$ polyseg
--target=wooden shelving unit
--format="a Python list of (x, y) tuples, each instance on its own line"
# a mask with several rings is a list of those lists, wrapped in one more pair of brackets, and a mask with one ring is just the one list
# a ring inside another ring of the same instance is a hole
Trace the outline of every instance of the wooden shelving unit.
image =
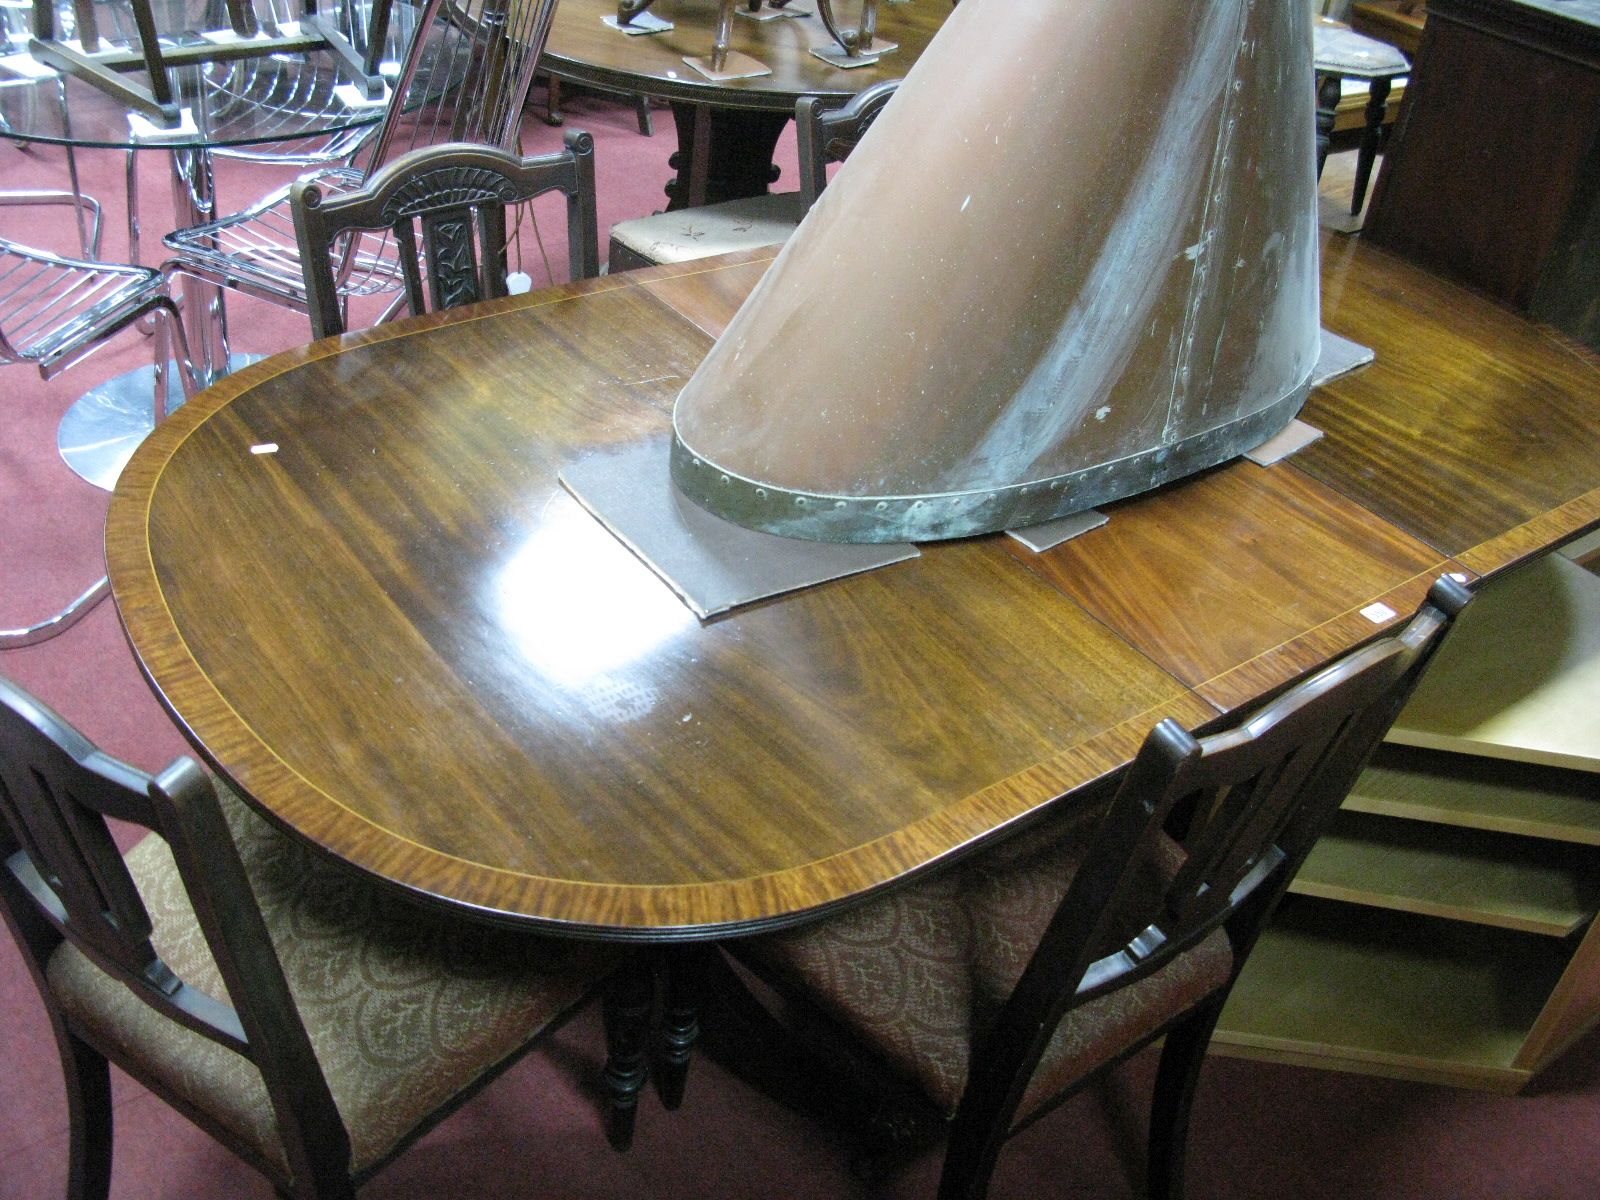
[(1600, 767), (1600, 577), (1558, 554), (1487, 584), (1446, 645), (1375, 760), (1308, 861), (1240, 980), (1213, 1041), (1217, 1052), (1511, 1092), (1521, 1089), (1600, 1018)]

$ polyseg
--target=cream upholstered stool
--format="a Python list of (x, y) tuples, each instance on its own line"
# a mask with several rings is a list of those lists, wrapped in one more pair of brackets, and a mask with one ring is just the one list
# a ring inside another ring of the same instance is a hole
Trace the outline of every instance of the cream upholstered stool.
[(616, 223), (612, 228), (608, 259), (610, 272), (695, 260), (719, 254), (780, 244), (787, 240), (826, 185), (826, 166), (845, 159), (898, 87), (898, 81), (886, 81), (862, 92), (842, 107), (826, 109), (821, 97), (803, 97), (795, 107), (801, 178), (799, 191), (741, 198), (705, 206), (666, 212)]
[(1368, 99), (1359, 151), (1350, 214), (1361, 212), (1376, 155), (1382, 140), (1387, 101), (1394, 81), (1408, 75), (1411, 66), (1403, 54), (1393, 46), (1332, 22), (1318, 20), (1313, 25), (1314, 69), (1317, 80), (1317, 149), (1319, 178), (1327, 156), (1339, 104), (1350, 87), (1365, 88)]

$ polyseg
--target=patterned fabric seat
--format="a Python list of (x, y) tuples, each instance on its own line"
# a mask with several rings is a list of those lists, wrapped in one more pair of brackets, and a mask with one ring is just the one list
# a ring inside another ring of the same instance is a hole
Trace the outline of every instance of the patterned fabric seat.
[[(947, 1118), (954, 1116), (967, 1084), (973, 1048), (1017, 984), (1086, 853), (1093, 825), (1084, 822), (1063, 834), (1035, 835), (820, 925), (762, 939), (756, 952), (787, 985), (800, 987), (842, 1024), (877, 1048), (902, 1074), (915, 1081)], [(1220, 929), (1151, 976), (1068, 1012), (1043, 1056), (1017, 1115), (1024, 1118), (1038, 1103), (1112, 1059), (1227, 982), (1234, 958)], [(1159, 862), (1148, 866), (1151, 892), (1183, 862), (1182, 850), (1163, 836)]]
[[(600, 988), (616, 961), (613, 949), (495, 928), (408, 901), (278, 828), (183, 757), (154, 778), (104, 754), (52, 711), (0, 677), (0, 904), (45, 1005), (57, 1041), (69, 1111), (68, 1194), (81, 1200), (105, 1200), (111, 1185), (113, 1122), (109, 1064), (113, 1062), (298, 1200), (353, 1200), (357, 1186), (506, 1067)], [(108, 815), (151, 831), (126, 854), (118, 850)]]
[[(607, 958), (597, 947), (509, 934), (423, 910), (380, 892), (272, 827), (229, 791), (218, 788), (220, 800), (304, 1024), (350, 1137), (353, 1174), (378, 1165), (423, 1121), (504, 1061), (515, 1058), (537, 1034), (588, 994)], [(62, 1009), (186, 1102), (211, 1113), (267, 1161), (289, 1170), (262, 1075), (249, 1060), (159, 1015), (68, 941), (50, 959), (47, 978)], [(153, 944), (164, 961), (184, 980), (222, 1002), (230, 1001), (165, 841), (149, 835), (125, 856), (154, 924)]]

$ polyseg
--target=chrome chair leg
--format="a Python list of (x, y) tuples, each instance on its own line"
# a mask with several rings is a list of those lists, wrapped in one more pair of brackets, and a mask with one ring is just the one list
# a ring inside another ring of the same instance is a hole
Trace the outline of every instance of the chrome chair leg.
[(14, 649), (38, 644), (57, 636), (73, 626), (110, 594), (108, 577), (102, 576), (84, 592), (58, 613), (46, 619), (24, 627), (13, 629), (0, 629), (0, 649)]

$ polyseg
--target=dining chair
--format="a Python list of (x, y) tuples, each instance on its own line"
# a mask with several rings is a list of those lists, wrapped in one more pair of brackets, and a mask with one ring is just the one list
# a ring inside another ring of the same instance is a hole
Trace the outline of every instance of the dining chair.
[(730, 200), (711, 205), (670, 211), (620, 222), (612, 227), (608, 255), (608, 270), (612, 272), (699, 259), (729, 252), (781, 244), (791, 235), (827, 184), (826, 166), (845, 159), (893, 95), (900, 81), (889, 80), (864, 90), (843, 106), (830, 108), (822, 97), (803, 97), (796, 106), (796, 124), (800, 171), (800, 190)]
[(1199, 739), (1169, 719), (1153, 728), (1101, 816), (1043, 826), (822, 924), (726, 944), (729, 949), (788, 1000), (802, 1004), (855, 1058), (884, 1062), (930, 1127), (948, 1128), (940, 1200), (973, 1200), (986, 1194), (1003, 1142), (1100, 1074), (1164, 1034), (1152, 1105), (1148, 1158), (1148, 1194), (1164, 1200), (1181, 1197), (1190, 1105), (1212, 1029), (1260, 931), (1326, 819), (1338, 807), (1470, 592), (1444, 577), (1405, 629), (1356, 650), (1248, 715), (1233, 717)]
[[(517, 145), (523, 108), (548, 32), (556, 0), (393, 0), (390, 22), (413, 31), (376, 133), (362, 148), (357, 166), (327, 168), (313, 176), (327, 193), (357, 188), (393, 159), (412, 149), (448, 142), (463, 142), (511, 150)], [(290, 205), (290, 185), (284, 185), (245, 210), (213, 222), (175, 231), (164, 239), (175, 256), (168, 268), (305, 313), (309, 310)], [(405, 282), (390, 242), (357, 239), (337, 272), (342, 299), (397, 293)], [(393, 303), (382, 317), (400, 310)]]
[[(184, 757), (153, 778), (103, 753), (52, 711), (6, 680), (0, 681), (0, 904), (48, 1014), (60, 1053), (70, 1115), (69, 1196), (76, 1200), (107, 1197), (112, 1163), (112, 1111), (108, 1062), (116, 1064), (267, 1177), (282, 1194), (304, 1198), (344, 1197), (556, 1027), (592, 994), (608, 970), (610, 952), (592, 945), (524, 936), (423, 908), (368, 883), (272, 824)], [(120, 854), (107, 817), (152, 831)]]
[(573, 129), (564, 133), (564, 150), (525, 158), (499, 149), (457, 143), (421, 148), (395, 159), (356, 190), (328, 194), (318, 180), (299, 181), (291, 189), (291, 204), (313, 333), (318, 338), (345, 332), (345, 318), (337, 271), (353, 238), (377, 236), (392, 240), (409, 312), (418, 313), (507, 295), (507, 205), (522, 205), (549, 191), (560, 191), (566, 199), (570, 267), (573, 279), (598, 275), (598, 248), (592, 137)]
[[(85, 258), (69, 258), (0, 238), (0, 364), (34, 364), (47, 381), (88, 355), (113, 336), (151, 316), (155, 327), (155, 420), (164, 417), (168, 365), (175, 356), (185, 397), (194, 394), (196, 383), (181, 322), (160, 271), (138, 266), (101, 263)], [(108, 581), (103, 575), (56, 614), (27, 625), (0, 629), (0, 650), (37, 644), (66, 631), (108, 594)], [(91, 253), (99, 246), (99, 206), (90, 198), (62, 192), (0, 192), (0, 207), (70, 204), (87, 213), (82, 226)]]

